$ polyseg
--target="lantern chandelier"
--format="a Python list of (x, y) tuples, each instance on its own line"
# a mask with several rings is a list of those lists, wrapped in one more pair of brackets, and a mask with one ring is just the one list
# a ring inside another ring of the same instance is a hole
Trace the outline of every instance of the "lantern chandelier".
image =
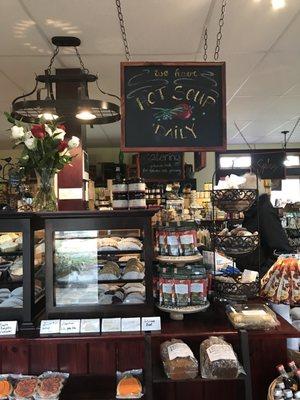
[[(84, 65), (77, 47), (81, 44), (80, 38), (57, 36), (52, 38), (52, 42), (56, 47), (44, 75), (37, 75), (34, 89), (30, 92), (14, 99), (12, 103), (12, 115), (15, 119), (30, 123), (38, 123), (41, 117), (46, 121), (52, 121), (56, 120), (67, 121), (75, 118), (80, 124), (96, 125), (112, 123), (120, 120), (120, 109), (118, 105), (114, 103), (95, 99), (89, 99), (88, 84), (95, 82), (98, 89), (101, 93), (115, 98), (121, 100), (118, 96), (103, 91), (98, 84), (98, 76), (89, 73), (89, 70)], [(63, 72), (58, 75), (52, 73), (52, 66), (55, 59), (59, 52), (61, 47), (73, 47), (81, 67), (79, 72), (75, 72), (72, 74), (64, 74)], [(60, 99), (55, 98), (53, 85), (59, 82), (73, 82), (78, 83), (78, 95), (76, 98)], [(36, 100), (27, 99), (27, 97), (36, 94)], [(46, 95), (42, 98), (43, 91)]]

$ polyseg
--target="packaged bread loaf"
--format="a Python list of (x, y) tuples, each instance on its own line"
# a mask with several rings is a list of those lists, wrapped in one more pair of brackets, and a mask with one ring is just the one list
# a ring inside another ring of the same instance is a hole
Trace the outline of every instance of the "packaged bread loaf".
[(218, 337), (212, 336), (202, 342), (200, 346), (200, 358), (201, 372), (202, 378), (215, 379), (232, 379), (238, 376), (239, 363), (231, 345), (225, 341), (222, 337)]
[(198, 362), (195, 357), (188, 345), (181, 340), (177, 339), (172, 339), (171, 341), (167, 341), (161, 344), (160, 349), (161, 357), (166, 375), (169, 378), (173, 380), (192, 379), (198, 375)]

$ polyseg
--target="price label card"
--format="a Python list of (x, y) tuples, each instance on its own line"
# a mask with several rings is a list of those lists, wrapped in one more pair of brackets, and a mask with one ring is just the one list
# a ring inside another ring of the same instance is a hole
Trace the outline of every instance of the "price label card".
[(75, 334), (80, 332), (80, 319), (76, 320), (71, 320), (71, 319), (69, 320), (61, 320), (60, 327), (60, 334)]
[(102, 325), (101, 329), (102, 333), (115, 332), (120, 332), (121, 330), (121, 318), (103, 318), (102, 321)]
[(40, 326), (40, 335), (46, 335), (55, 334), (59, 334), (60, 332), (60, 320), (58, 319), (54, 320), (42, 320)]
[(141, 328), (141, 321), (139, 317), (135, 317), (133, 318), (122, 318), (122, 332), (140, 332)]
[(16, 335), (17, 327), (17, 321), (0, 321), (0, 336), (12, 336)]
[(81, 319), (80, 328), (80, 333), (100, 333), (100, 319)]
[(160, 331), (161, 329), (161, 317), (142, 317), (142, 331)]

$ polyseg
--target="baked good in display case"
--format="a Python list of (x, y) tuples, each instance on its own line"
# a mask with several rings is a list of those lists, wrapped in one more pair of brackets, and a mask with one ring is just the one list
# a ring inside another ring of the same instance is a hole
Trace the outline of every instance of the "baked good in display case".
[(189, 346), (180, 339), (174, 339), (162, 343), (160, 347), (161, 359), (162, 360), (165, 372), (168, 378), (175, 380), (193, 379), (197, 377), (199, 369), (198, 362)]
[(10, 397), (13, 391), (13, 387), (11, 383), (8, 378), (8, 377), (3, 376), (1, 380), (0, 381), (0, 399), (8, 399), (9, 395)]
[(300, 300), (300, 259), (299, 255), (281, 255), (278, 259), (265, 275), (263, 277), (261, 281), (261, 296), (274, 303), (280, 303), (292, 305), (299, 304)]
[(28, 377), (21, 377), (18, 379), (16, 381), (13, 394), (16, 399), (27, 399), (31, 398), (36, 394), (36, 390), (38, 381), (37, 377), (34, 377), (30, 376)]

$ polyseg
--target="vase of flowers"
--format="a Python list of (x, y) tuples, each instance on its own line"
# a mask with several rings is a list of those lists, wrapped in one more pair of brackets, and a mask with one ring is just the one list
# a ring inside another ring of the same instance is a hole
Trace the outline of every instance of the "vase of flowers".
[(14, 147), (19, 146), (23, 148), (21, 156), (18, 162), (21, 174), (25, 176), (34, 169), (37, 179), (38, 185), (38, 191), (33, 202), (33, 207), (34, 211), (57, 211), (57, 200), (54, 189), (54, 180), (55, 174), (62, 170), (64, 166), (70, 164), (73, 157), (69, 151), (79, 146), (80, 142), (78, 138), (74, 136), (67, 141), (65, 137), (66, 134), (65, 127), (54, 122), (50, 124), (45, 124), (42, 119), (39, 124), (28, 126), (19, 122), (14, 120), (9, 114), (6, 114), (9, 121), (15, 123), (11, 129), (11, 135), (15, 143)]

